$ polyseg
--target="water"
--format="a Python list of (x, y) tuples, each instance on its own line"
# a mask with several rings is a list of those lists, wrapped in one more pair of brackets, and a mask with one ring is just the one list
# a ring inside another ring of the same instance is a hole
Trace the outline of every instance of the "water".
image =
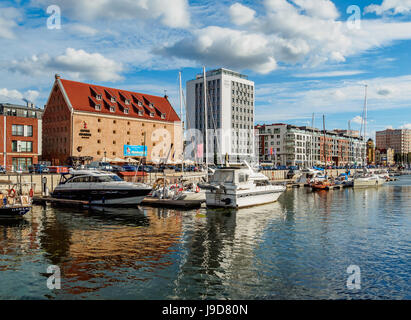
[[(313, 299), (411, 299), (411, 176), (377, 189), (354, 190), (350, 189), (313, 193), (306, 189), (294, 189), (286, 192), (277, 203), (238, 211), (199, 210), (181, 211), (149, 208), (106, 211), (35, 207), (23, 220), (0, 220), (0, 299)], [(60, 291), (47, 289), (47, 268), (51, 265), (59, 266), (62, 278)], [(347, 268), (350, 264), (359, 266), (361, 273), (361, 289), (347, 289)]]

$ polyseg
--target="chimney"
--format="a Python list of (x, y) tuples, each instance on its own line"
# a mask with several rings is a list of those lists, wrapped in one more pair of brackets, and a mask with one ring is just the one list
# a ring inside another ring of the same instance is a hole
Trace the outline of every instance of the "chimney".
[(56, 80), (60, 79), (60, 75), (59, 74), (55, 74), (55, 78)]

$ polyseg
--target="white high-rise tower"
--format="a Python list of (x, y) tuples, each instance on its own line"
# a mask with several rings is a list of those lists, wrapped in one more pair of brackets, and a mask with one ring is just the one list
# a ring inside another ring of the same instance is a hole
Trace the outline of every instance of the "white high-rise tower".
[[(208, 139), (207, 147), (208, 151), (208, 163), (213, 162), (216, 156), (218, 163), (223, 163), (227, 154), (229, 159), (230, 163), (239, 163), (243, 158), (249, 162), (255, 160), (254, 135), (254, 116), (255, 94), (254, 82), (249, 80), (247, 76), (236, 72), (221, 68), (222, 69), (213, 70), (206, 73), (207, 93)], [(204, 92), (203, 85), (204, 79), (203, 74), (198, 74), (194, 80), (188, 81), (186, 88), (187, 92), (186, 129), (199, 129), (205, 138), (204, 97)]]

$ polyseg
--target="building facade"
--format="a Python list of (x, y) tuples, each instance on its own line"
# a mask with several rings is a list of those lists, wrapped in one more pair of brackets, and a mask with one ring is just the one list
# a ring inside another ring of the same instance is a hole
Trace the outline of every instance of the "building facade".
[(0, 157), (0, 164), (9, 171), (14, 171), (21, 170), (26, 171), (30, 165), (38, 163), (38, 159), (42, 152), (42, 116), (43, 110), (35, 107), (31, 104), (24, 106), (4, 103), (6, 104), (0, 104), (0, 131), (3, 136), (0, 140), (0, 147), (3, 151)]
[(82, 164), (91, 161), (127, 162), (131, 160), (143, 161), (147, 163), (156, 162), (166, 162), (177, 163), (182, 156), (182, 142), (181, 121), (166, 97), (161, 97), (78, 82), (62, 79), (57, 75), (45, 109), (43, 119), (43, 160), (51, 161), (53, 165), (72, 164)]
[(367, 164), (372, 165), (376, 164), (375, 163), (375, 146), (374, 142), (370, 137), (367, 142)]
[(411, 163), (411, 129), (389, 129), (382, 131), (376, 131), (376, 149), (387, 149), (391, 148), (394, 149), (395, 155), (395, 159), (397, 163)]
[(388, 149), (376, 149), (375, 152), (375, 161), (377, 165), (388, 166), (393, 166), (395, 163), (395, 158), (394, 160), (395, 154), (395, 153), (394, 149), (390, 148)]
[[(247, 76), (225, 69), (217, 69), (206, 73), (207, 111), (208, 134), (207, 153), (208, 162), (214, 162), (215, 157), (218, 163), (222, 163), (228, 154), (228, 160), (232, 163), (237, 163), (244, 159), (248, 161), (253, 161), (255, 156), (254, 148), (254, 114), (255, 92), (254, 82), (249, 80)], [(204, 80), (203, 74), (198, 74), (196, 79), (188, 81), (186, 85), (187, 95), (187, 108), (186, 129), (198, 129), (204, 138), (205, 136)]]
[(268, 125), (257, 125), (259, 146), (259, 161), (285, 166), (298, 166), (329, 165), (343, 166), (348, 165), (359, 165), (363, 163), (365, 155), (365, 142), (358, 137), (330, 131), (324, 132), (318, 129), (309, 127), (302, 127), (279, 123)]

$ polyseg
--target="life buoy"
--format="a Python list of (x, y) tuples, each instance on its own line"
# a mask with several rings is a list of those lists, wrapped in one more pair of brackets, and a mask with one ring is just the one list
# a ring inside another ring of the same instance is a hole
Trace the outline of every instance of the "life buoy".
[(33, 198), (34, 194), (34, 190), (31, 188), (29, 192), (30, 199), (31, 198)]
[(16, 192), (14, 188), (10, 189), (8, 191), (8, 197), (13, 198), (16, 196)]

